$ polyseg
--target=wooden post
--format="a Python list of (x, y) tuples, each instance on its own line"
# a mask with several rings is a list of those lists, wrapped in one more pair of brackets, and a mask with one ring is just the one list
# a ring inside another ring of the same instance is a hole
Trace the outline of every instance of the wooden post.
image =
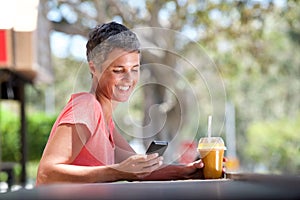
[(21, 169), (22, 167), (21, 173), (21, 177), (20, 181), (23, 186), (27, 185), (26, 184), (27, 175), (26, 174), (26, 170), (27, 152), (27, 147), (26, 134), (27, 130), (26, 119), (25, 105), (26, 101), (25, 94), (25, 85), (24, 81), (20, 81), (19, 88), (20, 106), (21, 126), (20, 135), (21, 147), (20, 151), (22, 156), (21, 157)]

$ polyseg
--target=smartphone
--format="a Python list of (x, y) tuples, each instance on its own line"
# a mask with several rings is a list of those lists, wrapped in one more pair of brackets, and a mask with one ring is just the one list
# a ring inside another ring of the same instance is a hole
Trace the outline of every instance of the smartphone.
[(162, 156), (166, 149), (168, 145), (168, 142), (166, 141), (159, 141), (156, 140), (152, 141), (148, 148), (146, 152), (146, 154), (158, 153), (160, 157), (161, 156)]

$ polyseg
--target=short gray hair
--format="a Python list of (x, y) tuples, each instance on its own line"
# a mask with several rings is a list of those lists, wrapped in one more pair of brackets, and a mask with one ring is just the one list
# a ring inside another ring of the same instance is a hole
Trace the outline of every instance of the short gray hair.
[(106, 60), (108, 55), (112, 50), (117, 49), (121, 49), (129, 52), (133, 52), (135, 51), (140, 52), (140, 44), (136, 34), (131, 31), (126, 27), (120, 24), (113, 22), (99, 26), (94, 28), (89, 35), (89, 40), (87, 44), (87, 61), (93, 61), (96, 65), (100, 65)]

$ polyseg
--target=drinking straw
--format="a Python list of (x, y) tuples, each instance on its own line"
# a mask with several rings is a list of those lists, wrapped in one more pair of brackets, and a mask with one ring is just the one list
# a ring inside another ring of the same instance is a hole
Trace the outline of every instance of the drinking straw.
[(211, 131), (212, 133), (211, 127), (212, 121), (212, 117), (213, 116), (209, 115), (208, 120), (208, 138), (212, 137), (211, 136)]

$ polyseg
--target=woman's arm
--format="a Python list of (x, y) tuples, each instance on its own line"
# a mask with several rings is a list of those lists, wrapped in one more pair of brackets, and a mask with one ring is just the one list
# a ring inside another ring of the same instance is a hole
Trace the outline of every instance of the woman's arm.
[(173, 164), (169, 165), (165, 165), (154, 171), (149, 175), (142, 178), (142, 180), (175, 180), (194, 179), (202, 179), (204, 178), (203, 174), (203, 170), (204, 164), (200, 161), (202, 160), (199, 160), (192, 163), (185, 165), (175, 165)]
[(40, 163), (37, 176), (37, 184), (57, 182), (85, 182), (108, 181), (112, 181), (118, 179), (117, 175), (112, 168), (106, 167), (93, 167), (79, 166), (71, 165), (72, 161), (75, 159), (90, 136), (88, 129), (83, 125), (78, 125), (64, 124), (59, 126), (58, 125), (56, 132), (53, 137), (48, 143), (45, 149), (42, 157)]
[(115, 163), (118, 163), (123, 161), (129, 157), (136, 154), (136, 153), (134, 150), (129, 144), (125, 138), (116, 130), (118, 129), (114, 129), (113, 136), (114, 134), (115, 152)]
[[(201, 179), (203, 178), (203, 174), (202, 169), (204, 165), (200, 160), (194, 162), (187, 165), (165, 165), (154, 171), (149, 175), (145, 176), (142, 176), (140, 180), (168, 180), (189, 179)], [(135, 154), (135, 152), (122, 135), (116, 130), (114, 132), (114, 139), (116, 147), (115, 151), (115, 155), (116, 163), (120, 162)]]
[(39, 167), (37, 177), (37, 185), (42, 184), (62, 182), (76, 182), (80, 183), (107, 182), (122, 180), (135, 180), (150, 173), (161, 165), (161, 158), (153, 154), (148, 156), (142, 155), (138, 155), (132, 156), (121, 163), (108, 166), (81, 166), (71, 165), (72, 161), (76, 158), (82, 148), (87, 141), (90, 135), (85, 125), (77, 125), (65, 124), (57, 127), (56, 132), (47, 145), (42, 156)]

